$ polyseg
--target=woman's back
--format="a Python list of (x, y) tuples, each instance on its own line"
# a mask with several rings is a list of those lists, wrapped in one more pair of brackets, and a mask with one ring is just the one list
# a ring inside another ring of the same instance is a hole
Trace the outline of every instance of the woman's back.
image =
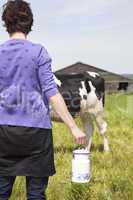
[[(33, 90), (31, 89), (35, 80), (35, 75), (35, 71), (37, 67), (35, 63), (39, 54), (39, 49), (40, 51), (41, 46), (34, 44), (31, 42), (25, 39), (10, 39), (0, 46), (0, 61), (1, 59), (0, 66), (0, 77), (1, 85), (3, 86), (18, 85), (22, 87), (26, 85), (26, 86), (28, 90)], [(32, 82), (32, 84), (29, 84), (29, 82)], [(34, 78), (34, 81), (31, 80), (33, 80)]]
[[(39, 127), (46, 128), (51, 128), (51, 123), (49, 117), (48, 100), (49, 94), (49, 90), (56, 93), (56, 86), (53, 80), (53, 78), (49, 77), (49, 72), (46, 66), (51, 64), (51, 60), (49, 57), (47, 52), (43, 46), (39, 44), (33, 43), (26, 39), (10, 39), (0, 46), (0, 58), (1, 62), (0, 63), (0, 113), (3, 116), (0, 120), (0, 124), (18, 125)], [(48, 83), (46, 85), (46, 78)], [(42, 83), (45, 82), (46, 86)]]

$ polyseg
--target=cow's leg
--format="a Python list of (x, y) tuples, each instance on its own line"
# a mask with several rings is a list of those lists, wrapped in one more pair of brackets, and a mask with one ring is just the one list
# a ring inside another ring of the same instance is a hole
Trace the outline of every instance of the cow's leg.
[(102, 114), (100, 114), (95, 117), (97, 126), (98, 126), (99, 130), (100, 133), (103, 139), (104, 149), (105, 152), (107, 152), (111, 149), (109, 149), (109, 145), (108, 140), (106, 135), (107, 125), (106, 121), (104, 119)]
[(94, 131), (93, 122), (91, 116), (90, 116), (87, 114), (80, 114), (81, 120), (83, 124), (84, 130), (86, 134), (87, 140), (86, 148), (87, 148), (89, 152), (90, 152), (92, 140), (93, 132)]

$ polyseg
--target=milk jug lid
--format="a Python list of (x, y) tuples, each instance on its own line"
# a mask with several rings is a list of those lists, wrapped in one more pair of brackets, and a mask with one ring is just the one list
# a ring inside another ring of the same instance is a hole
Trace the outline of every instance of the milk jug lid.
[(75, 149), (73, 152), (73, 154), (89, 154), (89, 151), (86, 149)]

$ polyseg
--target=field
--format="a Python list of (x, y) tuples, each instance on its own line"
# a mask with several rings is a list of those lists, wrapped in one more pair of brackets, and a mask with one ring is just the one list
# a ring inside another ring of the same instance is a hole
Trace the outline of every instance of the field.
[[(54, 137), (55, 159), (56, 169), (56, 175), (50, 178), (50, 182), (47, 191), (48, 200), (133, 200), (133, 136), (133, 95), (128, 95), (119, 94), (115, 95), (107, 95), (106, 100), (105, 114), (108, 124), (108, 130), (107, 132), (109, 140), (111, 151), (108, 153), (103, 153), (102, 146), (102, 141), (97, 129), (95, 129), (91, 154), (92, 179), (89, 184), (71, 184), (71, 167), (72, 151), (76, 146), (73, 142), (68, 130), (65, 125), (58, 123), (54, 123), (54, 129), (53, 133)], [(17, 177), (14, 187), (12, 196), (11, 200), (25, 200), (25, 181), (24, 177)], [(82, 125), (79, 119), (75, 120), (79, 126), (82, 127)]]

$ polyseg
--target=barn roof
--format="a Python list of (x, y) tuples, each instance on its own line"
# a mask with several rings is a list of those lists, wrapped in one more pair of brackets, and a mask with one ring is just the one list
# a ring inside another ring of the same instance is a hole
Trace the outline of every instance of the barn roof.
[(131, 79), (125, 77), (118, 74), (107, 71), (100, 68), (95, 67), (81, 62), (78, 62), (69, 66), (67, 66), (61, 69), (56, 71), (56, 74), (69, 74), (82, 73), (86, 71), (90, 71), (99, 73), (105, 80), (107, 82), (133, 82)]

